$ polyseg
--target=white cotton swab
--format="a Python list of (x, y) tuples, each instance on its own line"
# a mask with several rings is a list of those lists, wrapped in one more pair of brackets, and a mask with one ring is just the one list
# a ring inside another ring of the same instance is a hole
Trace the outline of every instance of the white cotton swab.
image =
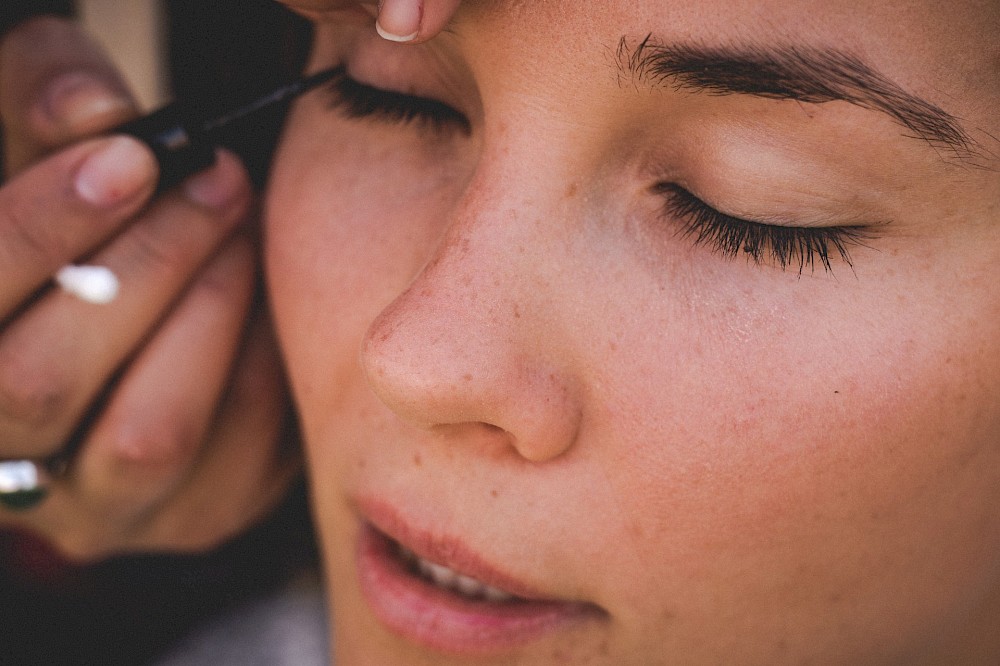
[(112, 302), (117, 295), (119, 288), (118, 279), (110, 269), (101, 266), (79, 265), (68, 265), (61, 268), (55, 275), (56, 282), (62, 289), (86, 302), (97, 304), (106, 304)]

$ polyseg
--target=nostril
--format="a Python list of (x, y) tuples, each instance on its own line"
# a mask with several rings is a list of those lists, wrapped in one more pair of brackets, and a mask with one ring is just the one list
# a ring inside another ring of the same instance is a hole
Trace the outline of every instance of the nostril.
[(517, 343), (517, 336), (504, 335), (487, 327), (476, 327), (473, 318), (430, 307), (412, 291), (394, 304), (375, 321), (362, 346), (362, 365), (370, 388), (382, 403), (412, 425), (435, 433), (448, 443), (501, 442), (526, 460), (541, 463), (564, 454), (577, 439), (583, 409), (568, 372), (554, 367), (534, 350), (527, 350)]
[(572, 358), (551, 355), (552, 347), (539, 342), (538, 330), (552, 315), (525, 292), (538, 286), (491, 254), (493, 245), (471, 243), (471, 236), (455, 234), (442, 243), (409, 286), (375, 317), (365, 335), (361, 351), (361, 363), (370, 389), (383, 404), (411, 425), (427, 430), (449, 445), (488, 441), (490, 446), (466, 448), (487, 451), (501, 445), (527, 461), (543, 462), (562, 455), (576, 441), (581, 421), (582, 407)]

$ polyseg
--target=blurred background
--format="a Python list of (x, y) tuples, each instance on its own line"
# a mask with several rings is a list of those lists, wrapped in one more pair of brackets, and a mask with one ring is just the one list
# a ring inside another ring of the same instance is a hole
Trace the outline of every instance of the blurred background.
[[(78, 0), (74, 3), (65, 0), (75, 11), (80, 20), (99, 41), (118, 64), (143, 107), (147, 109), (164, 104), (171, 95), (171, 84), (166, 65), (168, 40), (167, 29), (167, 20), (169, 9), (165, 0)], [(212, 2), (202, 2), (201, 5), (212, 5)]]
[(99, 40), (125, 73), (141, 103), (147, 108), (163, 102), (169, 94), (169, 77), (165, 68), (167, 48), (166, 27), (167, 8), (164, 0), (55, 0), (6, 0), (0, 13), (3, 17), (1, 27), (5, 30), (27, 17), (43, 14), (76, 15)]

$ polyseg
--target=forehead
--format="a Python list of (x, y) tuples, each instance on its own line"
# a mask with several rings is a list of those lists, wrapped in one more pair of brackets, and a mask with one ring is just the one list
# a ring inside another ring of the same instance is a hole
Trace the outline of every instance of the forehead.
[[(776, 33), (787, 32), (790, 37), (804, 32), (819, 35), (834, 29), (838, 38), (860, 37), (859, 41), (873, 37), (894, 42), (897, 37), (920, 37), (922, 41), (935, 40), (961, 41), (965, 38), (998, 52), (996, 27), (1000, 27), (1000, 3), (995, 0), (955, 0), (945, 3), (929, 0), (840, 0), (834, 3), (827, 0), (641, 0), (597, 0), (570, 10), (562, 0), (463, 0), (463, 10), (500, 14), (509, 19), (523, 18), (552, 25), (581, 24), (605, 25), (614, 16), (618, 21), (647, 20), (663, 31), (673, 23), (679, 32), (707, 28), (732, 34), (734, 29), (745, 37), (757, 32)], [(285, 0), (290, 2), (337, 5), (337, 0)]]
[(512, 36), (519, 34), (551, 35), (561, 32), (571, 40), (582, 32), (565, 32), (569, 27), (591, 34), (622, 32), (657, 33), (673, 39), (731, 41), (802, 42), (820, 46), (828, 44), (853, 49), (866, 58), (904, 57), (912, 67), (933, 71), (955, 66), (970, 71), (974, 66), (996, 83), (1000, 61), (1000, 3), (995, 0), (958, 0), (944, 3), (925, 0), (888, 0), (883, 2), (844, 0), (833, 3), (823, 0), (623, 0), (587, 2), (584, 9), (568, 9), (563, 0), (465, 0), (461, 11), (467, 15), (492, 16), (507, 25), (516, 24), (517, 31), (506, 31)]
[(1000, 135), (1000, 33), (1000, 0), (958, 0), (946, 3), (918, 0), (861, 1), (793, 0), (625, 0), (586, 3), (586, 10), (569, 10), (561, 0), (465, 0), (454, 27), (460, 35), (467, 27), (486, 53), (503, 47), (503, 42), (520, 44), (519, 66), (529, 68), (534, 59), (550, 68), (554, 60), (569, 68), (603, 59), (624, 38), (637, 42), (652, 34), (658, 43), (721, 47), (804, 49), (817, 52), (832, 50), (858, 58), (902, 91), (921, 98), (961, 120), (974, 143), (984, 146), (986, 153), (1000, 153), (996, 137)]

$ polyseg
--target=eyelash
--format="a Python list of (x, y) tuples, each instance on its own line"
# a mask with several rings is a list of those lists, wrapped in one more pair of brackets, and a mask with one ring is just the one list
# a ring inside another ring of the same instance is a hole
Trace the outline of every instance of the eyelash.
[(807, 267), (811, 272), (819, 263), (827, 274), (832, 272), (832, 260), (837, 257), (853, 269), (849, 246), (864, 246), (868, 233), (864, 227), (835, 226), (831, 227), (799, 227), (763, 224), (727, 215), (716, 210), (683, 188), (673, 183), (662, 183), (654, 186), (654, 192), (665, 199), (663, 210), (665, 215), (681, 221), (683, 225), (679, 233), (682, 237), (692, 239), (694, 244), (706, 246), (731, 259), (745, 253), (754, 264), (775, 263), (783, 270), (796, 266), (800, 275)]
[(442, 102), (429, 98), (373, 87), (359, 82), (350, 77), (343, 66), (336, 70), (336, 76), (328, 83), (331, 96), (331, 106), (339, 110), (349, 118), (369, 118), (402, 124), (415, 123), (436, 131), (459, 130), (464, 136), (471, 133), (471, 123), (462, 113)]
[[(673, 183), (661, 183), (654, 186), (653, 191), (664, 199), (663, 214), (682, 222), (680, 236), (693, 239), (693, 244), (707, 246), (728, 258), (734, 258), (743, 253), (755, 264), (776, 263), (784, 270), (796, 265), (800, 275), (805, 269), (814, 270), (818, 262), (827, 273), (832, 272), (832, 259), (837, 257), (853, 269), (848, 246), (863, 245), (868, 233), (862, 227), (796, 227), (764, 224), (730, 216), (716, 210), (685, 189)], [(435, 99), (372, 87), (353, 80), (341, 66), (329, 85), (332, 106), (349, 118), (369, 118), (401, 124), (415, 123), (436, 131), (459, 130), (464, 136), (471, 133), (470, 121), (457, 110)]]

